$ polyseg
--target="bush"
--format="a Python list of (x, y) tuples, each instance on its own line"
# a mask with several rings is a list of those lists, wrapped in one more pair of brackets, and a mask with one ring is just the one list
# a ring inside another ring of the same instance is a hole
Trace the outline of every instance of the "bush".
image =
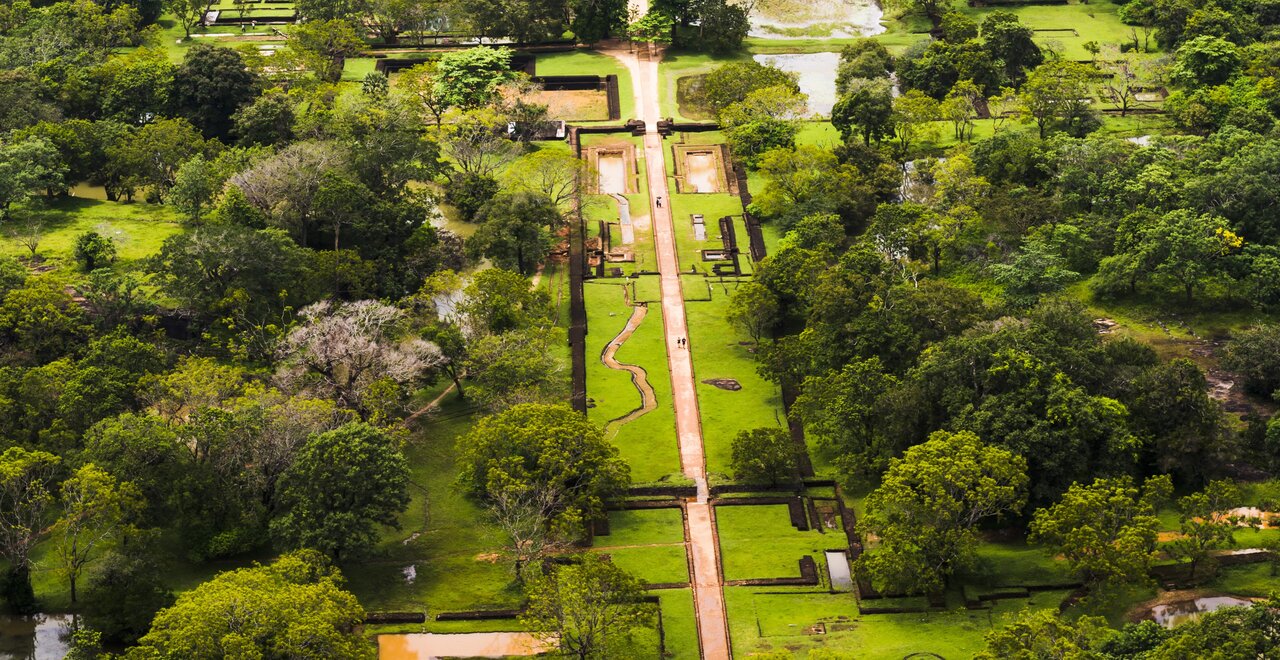
[(446, 201), (456, 207), (465, 221), (473, 221), (479, 210), (499, 192), (499, 183), (493, 178), (471, 173), (464, 172), (455, 175), (449, 183), (446, 192)]
[(78, 235), (74, 249), (74, 257), (84, 272), (88, 272), (111, 265), (117, 256), (117, 251), (114, 243), (108, 238), (95, 231), (89, 231)]

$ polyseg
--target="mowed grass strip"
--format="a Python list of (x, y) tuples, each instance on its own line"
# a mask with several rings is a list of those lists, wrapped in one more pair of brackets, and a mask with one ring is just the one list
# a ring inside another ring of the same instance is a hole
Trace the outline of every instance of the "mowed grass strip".
[(799, 562), (804, 555), (811, 555), (817, 563), (820, 573), (825, 573), (825, 562), (822, 551), (828, 547), (841, 547), (844, 542), (842, 535), (820, 533), (816, 530), (800, 531), (791, 526), (787, 505), (737, 505), (716, 507), (715, 512), (725, 580), (800, 577)]

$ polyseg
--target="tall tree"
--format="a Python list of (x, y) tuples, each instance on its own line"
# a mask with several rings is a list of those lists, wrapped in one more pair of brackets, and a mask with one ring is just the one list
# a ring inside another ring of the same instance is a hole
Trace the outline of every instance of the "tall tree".
[(941, 590), (954, 570), (972, 563), (977, 540), (975, 526), (983, 520), (1019, 511), (1026, 502), (1026, 460), (1006, 450), (983, 444), (976, 435), (968, 432), (953, 433), (938, 431), (926, 442), (908, 449), (902, 457), (892, 460), (880, 486), (869, 495), (859, 529), (879, 537), (879, 544), (859, 559), (859, 567), (867, 572), (873, 585), (880, 591), (904, 590), (908, 593), (929, 593)]
[(87, 566), (98, 557), (107, 543), (124, 538), (144, 506), (141, 492), (131, 483), (118, 481), (103, 469), (89, 463), (76, 470), (60, 487), (63, 514), (52, 527), (57, 539), (57, 555), (61, 570), (69, 582), (71, 603), (77, 602), (77, 581)]
[(10, 607), (19, 612), (30, 613), (35, 611), (35, 600), (30, 581), (31, 553), (36, 544), (48, 533), (50, 511), (56, 504), (55, 479), (61, 462), (58, 456), (42, 451), (28, 451), (19, 447), (11, 447), (0, 455), (0, 551), (8, 563), (4, 581), (3, 594)]
[(1157, 509), (1169, 495), (1172, 488), (1167, 477), (1152, 477), (1140, 491), (1128, 477), (1095, 479), (1090, 485), (1073, 484), (1058, 503), (1050, 507), (1037, 510), (1031, 523), (1029, 540), (1047, 544), (1051, 553), (1063, 555), (1083, 580), (1093, 584), (1130, 581), (1140, 582), (1147, 579), (1147, 572), (1155, 557), (1155, 545), (1160, 523), (1155, 514)]
[(197, 43), (186, 52), (182, 63), (174, 73), (170, 101), (176, 115), (186, 118), (206, 136), (224, 139), (231, 133), (232, 115), (255, 98), (258, 92), (258, 77), (247, 68), (240, 54), (232, 49)]
[(315, 548), (339, 560), (369, 549), (377, 540), (377, 525), (399, 528), (397, 517), (408, 504), (408, 464), (393, 438), (377, 428), (361, 423), (353, 423), (314, 437), (303, 446), (293, 463), (282, 475), (279, 495), (280, 513), (271, 524), (272, 535), (286, 548)]
[(315, 551), (303, 551), (282, 556), (270, 565), (227, 571), (181, 595), (175, 605), (158, 612), (150, 632), (140, 640), (140, 657), (180, 657), (195, 660), (215, 660), (232, 657), (322, 657), (372, 660), (377, 657), (376, 647), (358, 630), (366, 614), (354, 596), (343, 589), (343, 575)]
[(557, 646), (561, 655), (582, 660), (590, 658), (629, 655), (631, 636), (637, 629), (654, 625), (653, 607), (642, 602), (643, 588), (638, 580), (599, 555), (582, 555), (578, 563), (561, 565), (552, 569), (550, 573), (533, 581), (529, 587), (529, 607), (522, 617), (522, 622)]

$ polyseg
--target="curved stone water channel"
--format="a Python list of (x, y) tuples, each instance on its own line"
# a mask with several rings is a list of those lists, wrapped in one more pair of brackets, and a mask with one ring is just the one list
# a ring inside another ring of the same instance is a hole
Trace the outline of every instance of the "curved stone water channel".
[(644, 369), (636, 365), (622, 363), (616, 360), (616, 353), (631, 336), (647, 315), (648, 308), (646, 303), (632, 303), (628, 286), (622, 286), (624, 301), (633, 308), (631, 314), (622, 330), (606, 345), (601, 354), (601, 362), (610, 369), (630, 372), (632, 384), (641, 395), (641, 405), (624, 415), (609, 421), (604, 427), (607, 434), (657, 408), (656, 395)]

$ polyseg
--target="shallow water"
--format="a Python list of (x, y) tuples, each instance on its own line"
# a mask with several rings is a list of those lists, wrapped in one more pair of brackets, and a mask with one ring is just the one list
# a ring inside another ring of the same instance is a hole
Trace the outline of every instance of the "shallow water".
[(685, 156), (685, 180), (687, 185), (692, 191), (700, 193), (710, 193), (717, 192), (718, 172), (719, 161), (711, 152), (688, 152)]
[(852, 589), (853, 583), (847, 554), (842, 551), (826, 551), (825, 555), (832, 589), (838, 591), (847, 591)]
[(1152, 619), (1167, 629), (1197, 618), (1202, 614), (1229, 607), (1248, 606), (1252, 604), (1250, 600), (1229, 596), (1215, 596), (1200, 598), (1163, 605), (1159, 605), (1152, 608)]
[(790, 73), (795, 73), (800, 90), (808, 96), (808, 112), (829, 116), (837, 99), (836, 86), (836, 73), (839, 62), (839, 54), (828, 52), (815, 53), (763, 55), (755, 55), (753, 59), (760, 63), (773, 66)]
[(756, 0), (750, 19), (750, 36), (775, 39), (844, 38), (877, 35), (887, 30), (882, 24), (883, 9), (873, 0)]
[(550, 645), (528, 633), (516, 632), (440, 634), (434, 633), (406, 634), (384, 634), (377, 637), (379, 648), (379, 660), (425, 660), (429, 658), (452, 657), (465, 657), (501, 658), (508, 656), (529, 656), (550, 650)]
[(621, 152), (600, 152), (598, 158), (597, 166), (598, 172), (598, 188), (601, 194), (626, 194), (626, 161)]
[(69, 652), (71, 630), (75, 620), (73, 615), (37, 615), (30, 617), (21, 617), (6, 615), (0, 617), (0, 660), (61, 660)]

